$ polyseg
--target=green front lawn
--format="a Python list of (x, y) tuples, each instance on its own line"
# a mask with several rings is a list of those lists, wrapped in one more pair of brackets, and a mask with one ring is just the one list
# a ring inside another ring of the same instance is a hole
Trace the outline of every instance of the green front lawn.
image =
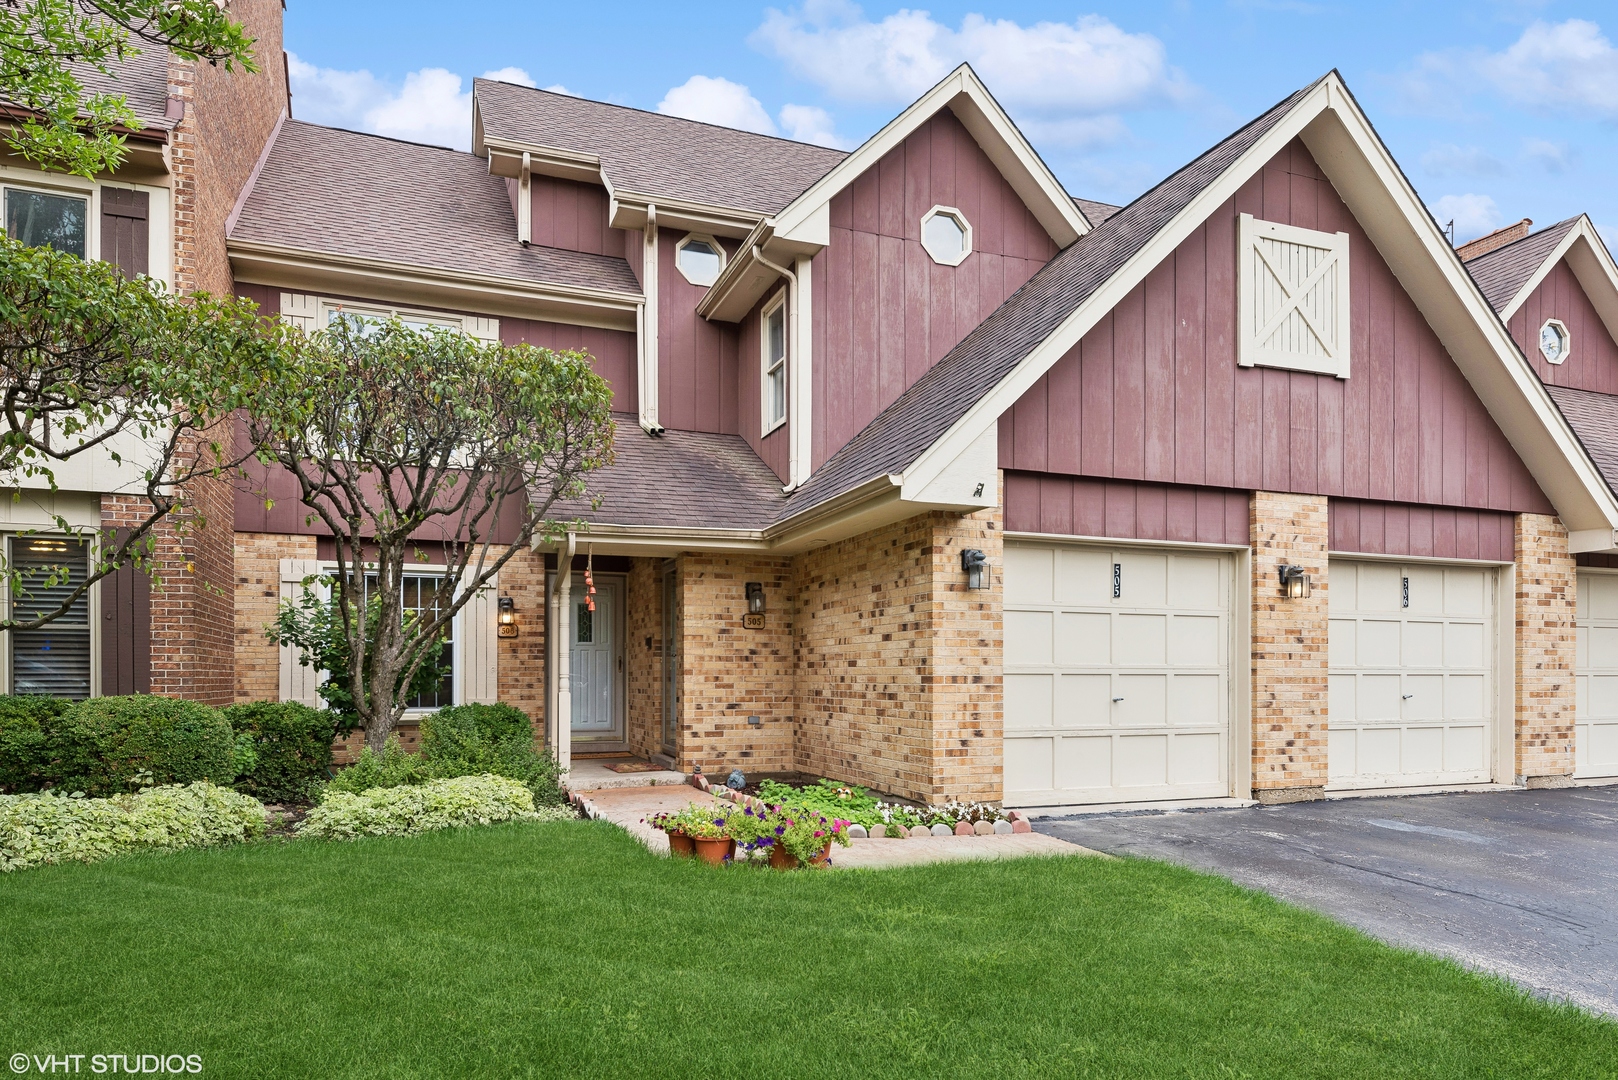
[(1063, 858), (855, 873), (719, 869), (653, 857), (609, 824), (577, 823), (504, 826), (352, 843), (275, 843), (46, 868), (0, 877), (0, 1054), (200, 1054), (204, 1076), (281, 1077), (548, 1076), (725, 1078), (1030, 1076), (1315, 1077), (1608, 1076), (1618, 1069), (1618, 1025), (1537, 1001), (1439, 960), (1392, 950), (1343, 927), (1210, 877), (1147, 861)]

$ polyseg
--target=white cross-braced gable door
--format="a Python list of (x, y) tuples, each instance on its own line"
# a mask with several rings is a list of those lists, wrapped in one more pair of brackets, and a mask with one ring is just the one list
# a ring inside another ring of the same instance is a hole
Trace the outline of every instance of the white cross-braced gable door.
[(1238, 246), (1239, 362), (1242, 367), (1271, 366), (1348, 378), (1350, 357), (1349, 238), (1347, 232), (1327, 233), (1256, 219), (1250, 214), (1240, 215)]

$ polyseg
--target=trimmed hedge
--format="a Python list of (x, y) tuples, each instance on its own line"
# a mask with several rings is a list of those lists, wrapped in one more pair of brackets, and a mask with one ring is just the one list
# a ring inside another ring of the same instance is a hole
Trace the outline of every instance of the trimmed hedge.
[(48, 697), (34, 696), (0, 696), (0, 793), (18, 793), (36, 791), (45, 784), (43, 777), (48, 760), (46, 742), (51, 722), (69, 707), (70, 702)]
[(222, 713), (239, 739), (249, 739), (256, 756), (251, 769), (236, 780), (236, 789), (266, 802), (313, 802), (329, 777), (336, 723), (331, 713), (294, 702), (253, 702), (227, 706)]
[(422, 719), (421, 726), (421, 754), (429, 774), (438, 778), (489, 773), (517, 780), (528, 786), (539, 806), (559, 806), (567, 802), (560, 786), (560, 770), (550, 754), (535, 747), (533, 724), (524, 712), (506, 703), (494, 704), (470, 704), (443, 709)]
[(546, 807), (536, 811), (531, 791), (518, 781), (493, 774), (431, 780), (415, 785), (371, 789), (358, 794), (329, 790), (322, 804), (314, 808), (296, 827), (299, 836), (329, 839), (352, 839), (363, 836), (406, 835), (439, 829), (522, 820), (565, 820), (576, 816), (570, 809)]
[(64, 861), (92, 862), (130, 852), (218, 845), (261, 836), (266, 832), (265, 808), (258, 801), (204, 781), (189, 785), (149, 788), (137, 794), (102, 799), (70, 797), (48, 793), (0, 797), (0, 873)]
[(240, 771), (236, 735), (220, 710), (198, 703), (146, 695), (89, 699), (75, 703), (50, 722), (45, 738), (42, 782), (55, 790), (103, 797), (151, 786), (205, 781), (228, 786)]

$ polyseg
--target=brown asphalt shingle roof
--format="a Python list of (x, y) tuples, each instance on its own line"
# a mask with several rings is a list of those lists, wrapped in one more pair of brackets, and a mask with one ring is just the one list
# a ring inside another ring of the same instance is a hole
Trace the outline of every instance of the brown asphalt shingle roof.
[(505, 179), (489, 175), (487, 161), (470, 154), (290, 120), (284, 123), (243, 205), (229, 239), (277, 244), (318, 253), (363, 257), (452, 272), (488, 275), (538, 283), (639, 294), (641, 288), (624, 259), (532, 245), (526, 249), (516, 240), (516, 223)]
[(777, 213), (845, 157), (846, 152), (506, 83), (480, 79), (473, 86), (485, 137), (597, 155), (608, 180), (617, 190), (770, 214)]
[(1496, 311), (1503, 310), (1539, 268), (1579, 220), (1573, 218), (1558, 223), (1475, 258), (1465, 264), (1487, 300)]
[(598, 510), (583, 502), (556, 506), (552, 519), (579, 518), (597, 524), (695, 528), (764, 529), (785, 501), (779, 480), (740, 436), (670, 429), (660, 437), (647, 436), (633, 417), (615, 416), (615, 463), (585, 476), (588, 492), (601, 500)]
[(1098, 225), (1118, 212), (1123, 208), (1115, 205), (1073, 196), (1073, 200), (1093, 228)]
[(72, 65), (74, 73), (88, 93), (123, 94), (128, 105), (147, 125), (167, 129), (175, 122), (167, 118), (168, 100), (168, 54), (166, 49), (147, 44), (138, 55), (129, 55), (121, 62), (111, 64), (111, 75), (105, 75), (91, 67), (81, 64)]
[(1564, 416), (1611, 489), (1618, 493), (1618, 395), (1547, 385), (1546, 389)]
[(881, 475), (901, 473), (1004, 378), (1086, 300), (1313, 89), (1313, 83), (1285, 99), (1064, 249), (833, 457), (792, 496), (779, 518), (791, 517)]

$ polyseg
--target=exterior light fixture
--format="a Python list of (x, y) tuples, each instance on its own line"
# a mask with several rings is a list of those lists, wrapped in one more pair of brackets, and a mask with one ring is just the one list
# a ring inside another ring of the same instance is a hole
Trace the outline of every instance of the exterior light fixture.
[(766, 609), (764, 589), (760, 582), (748, 582), (745, 586), (748, 613), (758, 615), (764, 614)]
[(498, 613), (497, 620), (499, 637), (518, 637), (518, 629), (516, 625), (514, 599), (508, 596), (501, 596), (498, 600)]
[(1282, 596), (1291, 599), (1303, 599), (1311, 596), (1311, 586), (1310, 577), (1303, 567), (1295, 565), (1281, 565), (1278, 572)]
[(967, 588), (971, 590), (982, 589), (986, 587), (988, 570), (988, 563), (984, 551), (977, 549), (964, 549), (961, 553), (961, 560), (962, 568), (967, 577)]

